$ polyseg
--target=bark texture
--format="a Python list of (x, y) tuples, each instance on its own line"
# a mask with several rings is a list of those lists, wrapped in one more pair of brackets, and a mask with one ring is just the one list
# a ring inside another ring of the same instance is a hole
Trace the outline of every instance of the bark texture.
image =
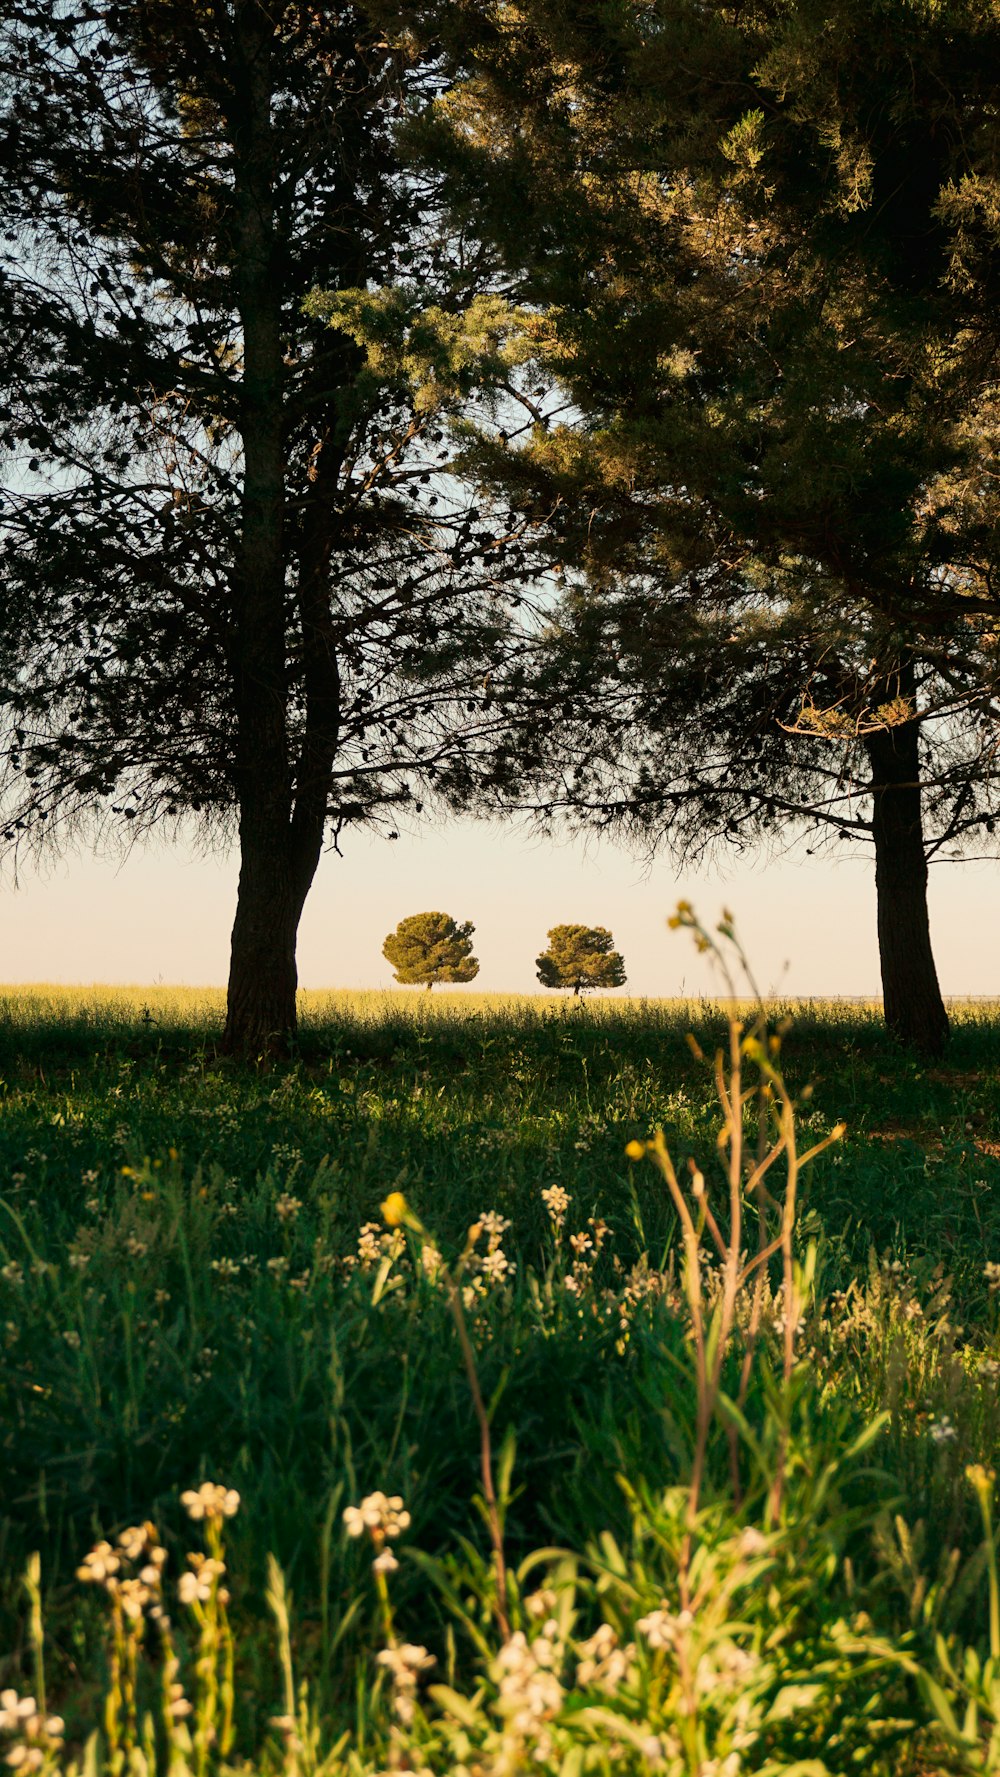
[(237, 725), (236, 769), (241, 857), (237, 909), (233, 928), (224, 1050), (252, 1059), (286, 1049), (296, 1030), (296, 941), (301, 912), (319, 862), (338, 727), (338, 683), (326, 579), (332, 540), (329, 524), (313, 523), (299, 567), (297, 598), (307, 646), (305, 731), (299, 759), (290, 758), (286, 678), (285, 423), (280, 248), (274, 221), (275, 178), (272, 91), (273, 24), (265, 8), (241, 7), (234, 47), (239, 114), (234, 136), (236, 172), (236, 283), (244, 353), (241, 425), (244, 453), (241, 550), (233, 587), (232, 659)]
[(949, 1021), (940, 990), (931, 944), (927, 895), (928, 871), (922, 824), (919, 747), (920, 725), (918, 718), (871, 734), (864, 740), (870, 766), (873, 803), (872, 825), (876, 862), (877, 920), (886, 1027), (897, 1037), (926, 1056), (940, 1055), (949, 1035)]

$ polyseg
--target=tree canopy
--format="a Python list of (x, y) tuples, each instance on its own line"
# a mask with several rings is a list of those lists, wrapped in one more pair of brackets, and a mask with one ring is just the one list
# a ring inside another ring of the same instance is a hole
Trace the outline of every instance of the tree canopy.
[(472, 938), (475, 928), (471, 922), (458, 923), (449, 915), (439, 912), (427, 912), (403, 918), (383, 943), (383, 954), (395, 969), (394, 980), (403, 985), (423, 985), (429, 990), (436, 984), (468, 983), (479, 973), (479, 962), (472, 954)]
[(537, 977), (543, 986), (550, 988), (572, 988), (575, 996), (586, 990), (619, 987), (626, 983), (624, 960), (620, 953), (614, 951), (612, 933), (604, 927), (591, 928), (577, 924), (563, 924), (548, 931), (548, 947), (536, 960)]
[(686, 849), (805, 825), (875, 842), (886, 1015), (895, 1029), (935, 1049), (948, 1029), (928, 938), (926, 857), (990, 832), (997, 813), (994, 698), (998, 609), (994, 589), (998, 245), (995, 104), (1000, 35), (992, 10), (974, 4), (925, 9), (896, 0), (706, 8), (689, 0), (623, 7), (530, 0), (525, 5), (433, 11), (466, 81), (428, 121), (422, 151), (448, 172), (455, 212), (494, 242), (531, 317), (526, 329), (551, 393), (515, 450), (488, 432), (478, 439), (476, 464), (532, 512), (550, 511), (550, 558), (570, 583), (554, 636), (564, 672), (591, 683), (545, 735), (535, 758), (550, 804)]
[(0, 260), (0, 398), (5, 670), (0, 708), (0, 809), (6, 842), (24, 847), (60, 825), (120, 825), (127, 835), (185, 817), (241, 847), (241, 871), (230, 975), (228, 1046), (254, 1055), (295, 1029), (296, 927), (323, 845), (355, 821), (379, 821), (391, 834), (400, 809), (419, 809), (451, 757), (497, 720), (516, 539), (448, 478), (444, 415), (509, 372), (501, 317), (488, 293), (489, 266), (473, 237), (442, 227), (434, 182), (406, 164), (396, 138), (399, 116), (438, 85), (436, 57), (390, 38), (365, 6), (262, 0), (92, 0), (68, 10), (43, 0), (12, 0), (0, 25), (0, 104), (7, 235)]

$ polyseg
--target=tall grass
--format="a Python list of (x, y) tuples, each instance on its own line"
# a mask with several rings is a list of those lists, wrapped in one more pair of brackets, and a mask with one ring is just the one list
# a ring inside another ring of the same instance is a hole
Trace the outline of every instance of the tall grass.
[[(797, 1193), (794, 1235), (726, 1298), (735, 1198), (714, 1157), (733, 1158), (733, 1114), (720, 1107), (713, 1055), (727, 1035), (721, 1007), (612, 1002), (576, 1009), (474, 996), (347, 995), (305, 1017), (300, 1057), (270, 1072), (243, 1072), (213, 1055), (214, 1003), (145, 990), (65, 1001), (40, 989), (7, 1001), (0, 1033), (0, 1457), (0, 1686), (37, 1694), (38, 1584), (44, 1591), (49, 1708), (65, 1718), (46, 1740), (44, 1709), (31, 1747), (54, 1764), (75, 1758), (119, 1684), (117, 1751), (105, 1723), (90, 1760), (214, 1767), (230, 1734), (241, 1757), (285, 1769), (659, 1769), (689, 1777), (764, 1772), (992, 1770), (992, 1534), (984, 1482), (998, 1449), (1000, 1349), (991, 1265), (1000, 1258), (996, 1028), (974, 1007), (947, 1067), (928, 1071), (885, 1045), (875, 1021), (857, 1007), (799, 1018), (783, 1074), (800, 1152), (847, 1118), (845, 1141), (816, 1156)], [(170, 1604), (174, 1653), (144, 1614), (144, 1647), (130, 1651), (128, 1619), (106, 1640), (106, 1591), (75, 1579), (88, 1547), (154, 1522), (170, 1575), (185, 1567), (193, 1532), (179, 1493), (206, 1480), (238, 1491), (214, 1594)], [(380, 1493), (403, 1500), (412, 1523), (390, 1547), (399, 1569), (372, 1574), (379, 1550), (344, 1532), (343, 1512)], [(491, 1438), (494, 1509), (484, 1491), (482, 1435), (442, 1267), (457, 1277)], [(724, 1251), (684, 1263), (683, 1206), (708, 1203)], [(681, 1200), (662, 1169), (625, 1158), (659, 1127)], [(510, 1583), (508, 1636), (497, 1617), (496, 1514)], [(751, 1174), (762, 1119), (758, 1085), (742, 1116)], [(378, 1206), (401, 1194), (421, 1226), (387, 1229)], [(41, 1559), (28, 1610), (20, 1579), (34, 1550)], [(747, 1175), (750, 1245), (758, 1239), (758, 1197)], [(690, 1288), (701, 1274), (702, 1360)], [(715, 1677), (693, 1713), (698, 1666)], [(424, 1649), (434, 1668), (406, 1665), (405, 1647)], [(684, 1040), (692, 1025), (708, 1067)]]

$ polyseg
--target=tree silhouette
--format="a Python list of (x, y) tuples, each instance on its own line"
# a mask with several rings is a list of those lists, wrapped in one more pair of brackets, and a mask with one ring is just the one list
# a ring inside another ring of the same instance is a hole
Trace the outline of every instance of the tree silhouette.
[[(225, 1047), (254, 1058), (294, 1033), (297, 925), (325, 842), (353, 823), (379, 823), (395, 837), (395, 812), (436, 794), (440, 775), (502, 699), (500, 644), (511, 579), (509, 546), (447, 466), (446, 418), (482, 386), (476, 366), (488, 359), (493, 380), (507, 376), (476, 251), (438, 220), (433, 180), (413, 177), (396, 136), (399, 117), (437, 87), (437, 54), (395, 45), (362, 6), (259, 0), (93, 0), (68, 8), (43, 0), (11, 0), (0, 20), (0, 159), (5, 215), (0, 267), (0, 852), (80, 828), (140, 835), (166, 821), (193, 821), (224, 844), (238, 837), (241, 866), (232, 944)], [(486, 562), (475, 592), (465, 569)]]
[(591, 928), (575, 924), (565, 924), (551, 929), (548, 933), (549, 947), (536, 960), (537, 977), (544, 986), (551, 988), (572, 988), (575, 996), (587, 989), (623, 986), (626, 980), (623, 956), (613, 949), (613, 936), (607, 928)]
[(395, 969), (394, 979), (402, 985), (425, 985), (429, 992), (434, 984), (459, 983), (472, 981), (479, 972), (479, 962), (472, 954), (471, 938), (475, 928), (471, 922), (457, 924), (451, 916), (441, 912), (425, 912), (402, 919), (395, 930), (385, 938), (382, 953)]

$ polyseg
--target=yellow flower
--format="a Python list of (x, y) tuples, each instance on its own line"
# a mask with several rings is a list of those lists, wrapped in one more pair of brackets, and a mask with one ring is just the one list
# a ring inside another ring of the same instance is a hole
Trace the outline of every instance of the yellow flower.
[(647, 1149), (647, 1143), (635, 1139), (631, 1139), (625, 1147), (625, 1154), (632, 1161), (638, 1161), (644, 1157)]
[(395, 1191), (390, 1193), (381, 1205), (381, 1213), (386, 1224), (391, 1228), (399, 1227), (404, 1221), (408, 1212), (408, 1205), (403, 1192)]

